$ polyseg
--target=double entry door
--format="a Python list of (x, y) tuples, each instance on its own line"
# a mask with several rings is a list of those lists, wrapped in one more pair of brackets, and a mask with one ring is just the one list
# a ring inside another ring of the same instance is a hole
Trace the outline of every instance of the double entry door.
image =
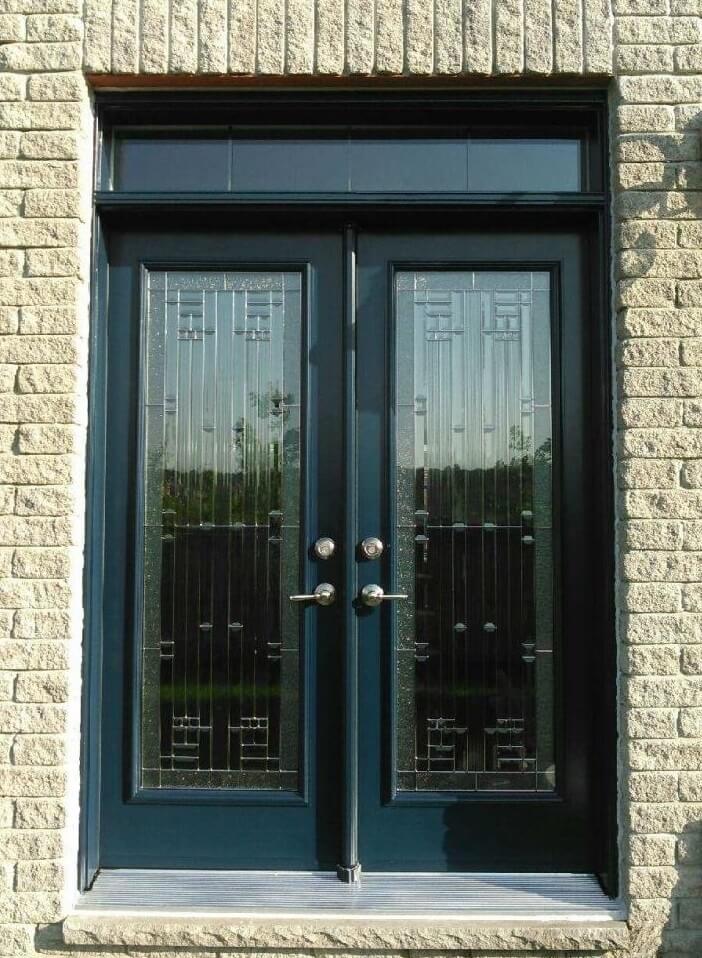
[(150, 228), (108, 230), (104, 628), (99, 853), (102, 867), (200, 868), (371, 871), (596, 871), (598, 866), (589, 617), (592, 601), (587, 432), (589, 397), (582, 238), (566, 230), (354, 230)]

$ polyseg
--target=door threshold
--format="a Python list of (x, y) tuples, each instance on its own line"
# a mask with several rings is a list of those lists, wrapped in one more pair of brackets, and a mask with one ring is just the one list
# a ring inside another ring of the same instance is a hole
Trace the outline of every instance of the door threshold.
[(80, 896), (74, 911), (79, 914), (203, 916), (242, 918), (352, 919), (372, 917), (409, 920), (482, 920), (492, 922), (600, 922), (620, 921), (625, 917), (621, 902), (605, 895), (594, 875), (566, 873), (412, 873), (364, 872), (360, 883), (343, 884), (334, 872), (106, 869), (99, 872), (91, 888)]

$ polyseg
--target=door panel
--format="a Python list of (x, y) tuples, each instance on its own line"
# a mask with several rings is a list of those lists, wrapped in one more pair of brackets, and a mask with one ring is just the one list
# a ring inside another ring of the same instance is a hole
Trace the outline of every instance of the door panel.
[(585, 459), (589, 394), (586, 381), (587, 339), (582, 289), (583, 247), (578, 234), (493, 234), (360, 234), (358, 249), (358, 340), (359, 539), (378, 534), (389, 545), (380, 559), (359, 563), (359, 588), (371, 582), (402, 598), (359, 610), (360, 685), (360, 859), (365, 870), (595, 870), (591, 830), (592, 720), (587, 693), (591, 664), (586, 605), (593, 600), (587, 515), (589, 492)]
[(289, 596), (310, 591), (321, 579), (339, 582), (338, 556), (322, 562), (307, 546), (321, 534), (340, 540), (343, 522), (336, 506), (340, 486), (341, 330), (328, 319), (341, 315), (341, 241), (338, 235), (207, 232), (149, 233), (114, 229), (109, 237), (110, 291), (108, 318), (106, 555), (103, 756), (101, 862), (106, 867), (334, 868), (337, 862), (340, 786), (336, 748), (341, 732), (334, 704), (340, 691), (339, 603), (325, 608), (290, 601)]

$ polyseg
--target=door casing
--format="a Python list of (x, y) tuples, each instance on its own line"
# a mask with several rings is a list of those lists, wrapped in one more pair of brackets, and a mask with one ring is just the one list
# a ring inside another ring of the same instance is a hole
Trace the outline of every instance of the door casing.
[[(272, 225), (326, 224), (344, 232), (346, 320), (344, 326), (347, 392), (344, 399), (346, 480), (350, 482), (355, 404), (353, 367), (354, 249), (354, 228), (375, 228), (386, 222), (389, 209), (397, 226), (416, 227), (418, 214), (427, 230), (465, 222), (467, 214), (477, 229), (527, 230), (536, 226), (581, 231), (587, 248), (589, 272), (585, 280), (588, 311), (594, 326), (590, 365), (599, 415), (593, 425), (593, 448), (600, 451), (593, 473), (598, 504), (595, 538), (600, 545), (603, 620), (596, 632), (600, 639), (598, 654), (604, 681), (599, 685), (593, 715), (601, 747), (597, 760), (603, 786), (595, 814), (597, 842), (601, 849), (599, 873), (608, 892), (616, 893), (615, 709), (613, 603), (613, 563), (610, 380), (607, 267), (608, 257), (608, 226), (606, 192), (595, 195), (520, 199), (514, 197), (418, 199), (403, 210), (393, 197), (376, 197), (373, 204), (351, 198), (287, 202), (283, 197), (252, 201), (220, 197), (203, 205), (202, 198), (169, 196), (167, 212), (158, 199), (97, 194), (94, 236), (88, 482), (88, 524), (86, 574), (86, 657), (80, 874), (81, 887), (89, 886), (98, 868), (100, 676), (102, 670), (100, 613), (103, 582), (105, 462), (105, 403), (104, 388), (106, 344), (100, 318), (107, 302), (107, 266), (104, 225), (118, 223), (138, 211), (160, 227), (174, 232), (207, 210), (207, 216), (221, 222), (235, 213), (242, 228), (265, 208)], [(351, 783), (357, 781), (358, 689), (353, 665), (358, 662), (358, 639), (350, 638), (346, 647), (345, 711), (350, 732), (344, 747), (345, 780), (344, 841), (347, 851), (357, 840), (357, 810)], [(125, 98), (101, 98), (105, 116), (109, 107), (125, 112)], [(605, 116), (603, 97), (590, 95), (589, 106)], [(344, 573), (346, 588), (350, 587), (355, 575), (349, 556)], [(346, 510), (347, 535), (356, 526), (353, 508)], [(572, 102), (582, 108), (583, 99), (574, 94)], [(133, 98), (129, 98), (129, 111), (136, 109)], [(516, 102), (502, 96), (502, 105)], [(322, 98), (328, 106), (329, 93)]]

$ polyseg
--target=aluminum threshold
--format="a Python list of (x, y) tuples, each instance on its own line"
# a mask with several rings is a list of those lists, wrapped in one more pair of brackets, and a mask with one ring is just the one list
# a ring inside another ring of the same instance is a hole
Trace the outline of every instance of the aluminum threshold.
[(496, 921), (597, 922), (621, 921), (624, 916), (622, 903), (605, 895), (595, 877), (585, 874), (538, 873), (365, 873), (360, 883), (344, 885), (333, 873), (305, 872), (122, 869), (99, 871), (91, 889), (81, 896), (75, 908), (77, 914), (230, 916), (244, 918), (324, 918), (453, 919)]

